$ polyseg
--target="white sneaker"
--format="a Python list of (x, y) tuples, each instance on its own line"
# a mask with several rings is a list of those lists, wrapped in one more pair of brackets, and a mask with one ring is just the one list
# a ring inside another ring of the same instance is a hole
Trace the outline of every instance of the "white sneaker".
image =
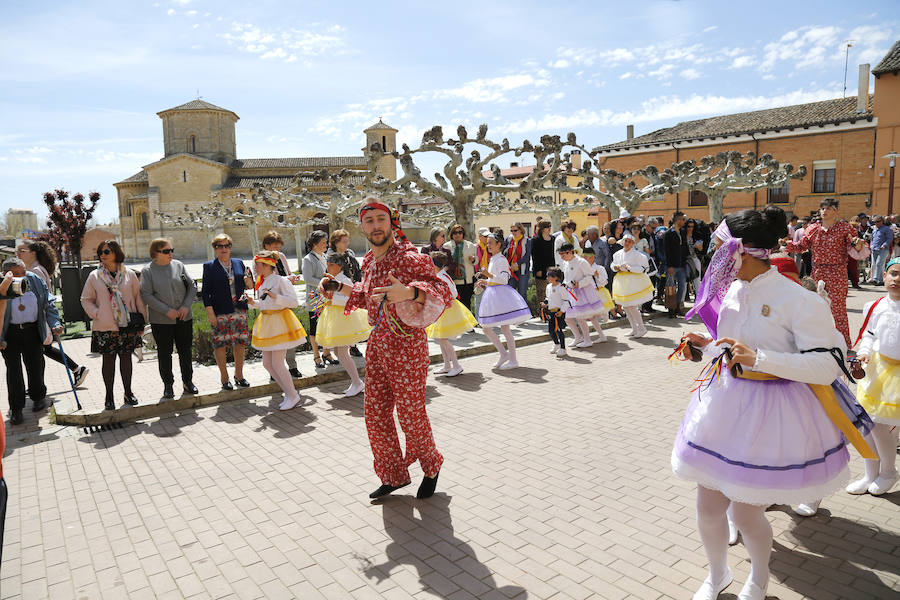
[(551, 354), (553, 354), (557, 353), (560, 348), (561, 347), (557, 344), (556, 345), (555, 343), (550, 351)]
[(449, 365), (445, 364), (440, 367), (434, 369), (433, 373), (438, 374), (442, 374), (447, 373), (450, 369)]
[(557, 350), (556, 355), (558, 357), (565, 357), (567, 356), (567, 352), (565, 348), (561, 348)]
[(602, 343), (608, 341), (608, 339), (606, 335), (601, 331), (599, 333), (598, 337), (596, 341), (598, 343)]
[(765, 600), (766, 594), (766, 589), (760, 587), (752, 581), (748, 580), (743, 587), (738, 596), (738, 600)]
[(509, 360), (498, 367), (500, 371), (501, 370), (508, 370), (520, 367), (519, 366), (519, 363), (514, 360)]
[(893, 486), (900, 480), (900, 474), (896, 470), (893, 474), (885, 475), (881, 475), (870, 484), (868, 491), (870, 494), (875, 496), (882, 495), (890, 491)]
[(635, 330), (633, 328), (627, 335), (627, 337), (635, 337), (637, 334)]
[(587, 348), (592, 346), (593, 345), (593, 341), (587, 339), (575, 345), (575, 347), (580, 348)]
[(858, 480), (851, 483), (844, 489), (848, 494), (859, 495), (867, 493), (870, 485), (875, 481), (864, 476)]
[(578, 345), (584, 341), (583, 337), (577, 336), (575, 336), (573, 341), (573, 345), (577, 347)]
[(633, 336), (635, 339), (643, 337), (649, 332), (646, 328), (642, 328), (641, 330), (633, 334)]
[(713, 583), (708, 575), (697, 592), (693, 595), (692, 600), (716, 600), (719, 594), (731, 584), (733, 580), (733, 572), (729, 567), (719, 581)]
[(814, 516), (818, 510), (821, 500), (809, 503), (802, 503), (793, 508), (793, 512), (799, 516), (808, 517)]
[(291, 399), (285, 398), (279, 406), (279, 410), (284, 411), (293, 409), (296, 405), (300, 403), (301, 399), (299, 395), (297, 395)]
[(353, 397), (361, 393), (364, 389), (364, 382), (361, 381), (359, 384), (353, 385), (347, 388), (344, 392), (344, 397)]
[(457, 366), (452, 368), (447, 372), (446, 377), (454, 377), (462, 373), (463, 372), (463, 368), (461, 366)]
[(499, 368), (505, 363), (509, 360), (509, 358), (508, 354), (504, 353), (502, 353), (494, 364), (493, 367), (495, 368)]

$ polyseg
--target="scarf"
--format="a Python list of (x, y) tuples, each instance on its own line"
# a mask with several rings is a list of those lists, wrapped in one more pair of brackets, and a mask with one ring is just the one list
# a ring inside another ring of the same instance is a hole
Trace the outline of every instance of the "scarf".
[(741, 238), (733, 237), (724, 219), (713, 235), (724, 242), (715, 252), (704, 276), (697, 294), (698, 298), (691, 310), (686, 314), (685, 319), (690, 320), (695, 314), (699, 315), (713, 338), (717, 338), (717, 323), (722, 301), (730, 286), (735, 280), (741, 265), (741, 254), (745, 253), (761, 260), (767, 260), (772, 252), (767, 249), (745, 247)]
[(115, 275), (110, 273), (110, 271), (101, 265), (98, 268), (98, 275), (100, 279), (108, 289), (110, 302), (115, 320), (120, 329), (128, 326), (130, 321), (130, 314), (124, 302), (124, 299), (119, 288), (120, 283), (124, 281), (125, 277), (125, 266), (120, 264)]
[(490, 259), (490, 255), (487, 249), (486, 244), (479, 239), (478, 243), (477, 252), (477, 260), (479, 264), (479, 270), (488, 268)]
[(374, 210), (381, 210), (388, 213), (392, 230), (399, 239), (404, 242), (410, 241), (401, 229), (399, 211), (390, 209), (388, 206), (379, 202), (368, 202), (359, 210), (359, 217), (361, 220), (365, 213)]
[(582, 249), (579, 243), (576, 243), (575, 238), (574, 240), (574, 235), (569, 234), (569, 235), (566, 234), (564, 229), (560, 231), (560, 234), (566, 242), (572, 244), (574, 248), (575, 254), (582, 254)]
[[(517, 262), (522, 258), (523, 252), (522, 244), (523, 238), (521, 234), (517, 236), (513, 235), (513, 240), (509, 245), (507, 249), (507, 259), (510, 265)], [(518, 272), (511, 270), (511, 274), (514, 279), (518, 281)]]
[(453, 278), (458, 279), (465, 279), (465, 268), (463, 262), (463, 247), (464, 243), (462, 241), (458, 243), (454, 242), (454, 246), (452, 258), (454, 266)]

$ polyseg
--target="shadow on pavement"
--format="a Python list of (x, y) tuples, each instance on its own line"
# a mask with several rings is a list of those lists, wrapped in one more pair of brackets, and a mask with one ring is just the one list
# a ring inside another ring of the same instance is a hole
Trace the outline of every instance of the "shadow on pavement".
[(480, 372), (475, 372), (463, 371), (460, 375), (453, 377), (441, 377), (436, 380), (443, 384), (458, 390), (470, 392), (479, 390), (486, 380), (485, 376)]
[(275, 438), (284, 439), (312, 431), (316, 428), (312, 423), (318, 418), (306, 408), (315, 404), (316, 400), (305, 400), (289, 411), (281, 411), (278, 407), (283, 399), (281, 393), (272, 396), (267, 409), (263, 409), (264, 414), (261, 419), (261, 425), (253, 430), (257, 432), (272, 430)]
[[(803, 579), (796, 576), (797, 571), (809, 571), (811, 575), (818, 576), (823, 573), (834, 572), (844, 574), (848, 580), (859, 579), (868, 583), (868, 588), (859, 591), (860, 597), (879, 598), (897, 598), (897, 591), (888, 586), (872, 569), (889, 571), (895, 574), (900, 573), (900, 561), (878, 562), (861, 552), (859, 546), (865, 544), (864, 540), (871, 540), (880, 547), (887, 546), (900, 547), (900, 536), (879, 527), (834, 516), (828, 509), (820, 509), (816, 516), (807, 518), (794, 515), (789, 506), (779, 506), (779, 510), (791, 516), (795, 526), (786, 534), (810, 552), (803, 552), (785, 547), (776, 541), (773, 546), (772, 575), (789, 588), (798, 582), (803, 583)], [(837, 554), (832, 539), (822, 539), (821, 535), (829, 530), (840, 531), (848, 542), (848, 548), (842, 548)], [(810, 588), (806, 587), (795, 591), (809, 594)]]
[(189, 410), (177, 414), (177, 416), (162, 418), (151, 423), (147, 432), (160, 437), (173, 437), (181, 433), (183, 428), (188, 427), (197, 423), (204, 419), (193, 410)]
[(105, 426), (95, 426), (78, 428), (87, 434), (79, 438), (79, 442), (94, 444), (95, 449), (109, 449), (119, 445), (126, 440), (132, 437), (143, 434), (149, 430), (150, 426), (142, 422), (126, 425), (120, 428), (110, 429), (105, 429)]
[(326, 411), (344, 411), (348, 416), (360, 418), (364, 418), (364, 395), (362, 393), (354, 397), (348, 398), (340, 396), (325, 401), (330, 407)]
[[(459, 576), (448, 572), (448, 563), (465, 566), (466, 572), (460, 571), (467, 581), (463, 590), (476, 597), (483, 597), (491, 592), (498, 591), (506, 597), (517, 600), (528, 598), (528, 593), (523, 587), (510, 585), (498, 587), (490, 569), (479, 561), (471, 545), (455, 536), (449, 506), (452, 497), (439, 493), (427, 500), (417, 500), (411, 496), (389, 496), (372, 504), (381, 506), (385, 533), (392, 539), (385, 549), (386, 561), (376, 565), (368, 558), (357, 556), (362, 564), (362, 570), (366, 577), (381, 582), (389, 578), (394, 568), (407, 563), (417, 569), (420, 583), (424, 589), (440, 598), (448, 598), (458, 595), (459, 587), (447, 580)], [(420, 518), (415, 518), (414, 509), (418, 509)]]
[(548, 369), (521, 366), (516, 368), (507, 370), (494, 369), (490, 370), (493, 375), (507, 378), (513, 380), (518, 380), (522, 382), (541, 384), (549, 382), (545, 377), (548, 373)]

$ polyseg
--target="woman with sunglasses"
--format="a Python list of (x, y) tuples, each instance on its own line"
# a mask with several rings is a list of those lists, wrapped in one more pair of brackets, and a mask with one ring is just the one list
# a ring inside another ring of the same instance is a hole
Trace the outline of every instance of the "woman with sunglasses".
[(141, 297), (140, 284), (136, 273), (124, 267), (125, 255), (116, 240), (105, 240), (98, 245), (97, 254), (100, 264), (87, 278), (81, 296), (81, 303), (86, 313), (92, 320), (92, 332), (91, 351), (102, 355), (102, 374), (106, 390), (105, 399), (105, 410), (115, 410), (114, 387), (116, 357), (119, 357), (119, 368), (125, 393), (124, 400), (125, 405), (136, 405), (138, 401), (132, 392), (132, 352), (142, 345), (144, 303)]
[(180, 261), (174, 259), (174, 249), (170, 240), (165, 238), (153, 239), (149, 247), (150, 263), (142, 269), (140, 282), (141, 296), (148, 309), (148, 318), (157, 348), (158, 368), (164, 387), (163, 400), (174, 399), (174, 378), (172, 364), (173, 347), (177, 348), (182, 382), (185, 394), (197, 394), (198, 390), (192, 382), (192, 356), (193, 324), (191, 307), (196, 294), (196, 285)]
[(239, 387), (250, 387), (249, 383), (243, 376), (243, 367), (246, 347), (250, 342), (250, 334), (248, 326), (247, 303), (240, 300), (245, 289), (254, 287), (249, 272), (241, 261), (231, 258), (232, 238), (228, 235), (223, 233), (214, 237), (212, 244), (217, 258), (203, 264), (202, 290), (201, 294), (212, 330), (215, 361), (219, 369), (223, 390), (229, 391), (235, 389), (229, 379), (227, 368), (227, 347), (232, 346), (235, 366), (234, 382)]

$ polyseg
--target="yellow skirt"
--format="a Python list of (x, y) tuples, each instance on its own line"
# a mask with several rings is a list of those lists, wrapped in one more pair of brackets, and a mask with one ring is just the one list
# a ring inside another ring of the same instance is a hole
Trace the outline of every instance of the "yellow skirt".
[(335, 348), (343, 346), (351, 346), (369, 339), (371, 328), (368, 323), (368, 315), (366, 310), (362, 309), (353, 310), (349, 315), (344, 315), (344, 307), (327, 304), (320, 315), (317, 327), (316, 340), (318, 345), (327, 348)]
[(268, 351), (292, 348), (304, 343), (306, 339), (306, 332), (298, 319), (291, 309), (286, 308), (279, 310), (267, 310), (261, 311), (254, 324), (252, 332), (251, 345), (260, 350)]
[(456, 298), (448, 308), (447, 307), (436, 322), (426, 328), (426, 333), (429, 338), (436, 339), (455, 339), (468, 332), (473, 330), (477, 321), (470, 311)]
[(616, 303), (622, 306), (636, 306), (641, 305), (648, 301), (652, 300), (654, 294), (654, 290), (649, 276), (643, 273), (621, 272), (617, 272), (614, 277), (613, 282), (613, 292), (612, 296)]
[(605, 286), (601, 286), (597, 288), (598, 294), (603, 303), (603, 307), (607, 312), (613, 309), (615, 305), (613, 299), (608, 290)]
[(866, 375), (857, 385), (857, 400), (875, 422), (895, 426), (900, 426), (900, 360), (891, 359), (876, 352), (872, 352), (868, 363), (865, 367)]

